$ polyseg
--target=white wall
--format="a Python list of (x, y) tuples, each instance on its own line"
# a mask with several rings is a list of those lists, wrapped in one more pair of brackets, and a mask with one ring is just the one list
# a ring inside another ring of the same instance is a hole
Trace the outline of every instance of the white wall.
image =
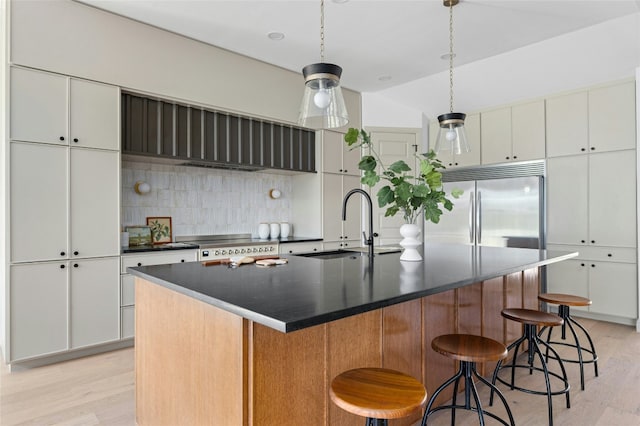
[[(528, 46), (500, 55), (454, 68), (454, 109), (463, 112), (472, 112), (491, 107), (520, 101), (634, 76), (636, 68), (640, 65), (640, 13), (605, 22), (601, 24)], [(397, 104), (405, 104), (406, 108), (422, 112), (432, 118), (449, 110), (448, 71), (373, 94), (363, 93), (363, 122), (367, 125), (380, 125), (375, 121), (387, 116), (384, 126), (406, 126), (405, 117), (399, 117), (394, 110)]]
[[(129, 161), (122, 161), (122, 211), (121, 222), (122, 226), (146, 224), (146, 216), (172, 216), (173, 236), (251, 233), (256, 236), (259, 222), (273, 222), (292, 221), (292, 177), (268, 173), (209, 169)], [(134, 186), (137, 181), (148, 182), (152, 187), (150, 194), (140, 195), (134, 192)], [(280, 199), (270, 199), (269, 189), (278, 189), (283, 193)]]

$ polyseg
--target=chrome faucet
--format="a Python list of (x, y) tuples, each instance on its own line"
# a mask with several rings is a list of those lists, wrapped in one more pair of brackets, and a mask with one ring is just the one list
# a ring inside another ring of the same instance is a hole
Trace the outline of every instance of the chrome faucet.
[(348, 199), (355, 193), (359, 193), (363, 195), (366, 200), (368, 204), (369, 210), (369, 237), (366, 236), (365, 232), (363, 232), (364, 242), (369, 248), (369, 258), (373, 260), (374, 252), (374, 237), (378, 236), (378, 234), (373, 232), (373, 210), (372, 201), (368, 193), (361, 189), (357, 188), (349, 191), (345, 196), (343, 201), (342, 210), (342, 220), (345, 221), (346, 219), (346, 208)]

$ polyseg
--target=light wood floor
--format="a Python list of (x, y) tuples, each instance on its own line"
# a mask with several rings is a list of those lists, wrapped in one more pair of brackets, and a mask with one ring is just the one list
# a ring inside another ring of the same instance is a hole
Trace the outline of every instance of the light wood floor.
[[(3, 363), (0, 375), (0, 425), (135, 425), (133, 352), (131, 348), (43, 367), (10, 373)], [(567, 364), (571, 385), (571, 409), (566, 409), (563, 396), (554, 396), (554, 424), (563, 426), (608, 425), (627, 426), (640, 425), (640, 335), (631, 327), (582, 319), (581, 323), (588, 328), (595, 342), (599, 357), (599, 377), (594, 377), (592, 366), (586, 366), (586, 391), (580, 391), (578, 368), (576, 364)], [(505, 390), (505, 394), (518, 425), (547, 425), (546, 397)], [(474, 425), (478, 423), (475, 414), (457, 411), (457, 424)], [(442, 412), (430, 418), (430, 425), (449, 424), (449, 414)], [(523, 384), (537, 378), (524, 376)], [(481, 397), (488, 393), (480, 386)], [(487, 425), (496, 423), (487, 417)], [(502, 413), (496, 408), (496, 414)]]

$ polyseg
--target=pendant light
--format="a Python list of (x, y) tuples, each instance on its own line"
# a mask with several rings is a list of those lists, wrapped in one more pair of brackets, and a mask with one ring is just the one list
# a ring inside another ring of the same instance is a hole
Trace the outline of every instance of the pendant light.
[(457, 5), (460, 0), (443, 0), (444, 6), (449, 8), (449, 74), (450, 84), (449, 88), (450, 92), (450, 112), (442, 115), (438, 116), (439, 130), (436, 140), (435, 149), (437, 153), (449, 152), (450, 153), (460, 154), (463, 152), (469, 152), (470, 148), (468, 143), (464, 126), (464, 122), (466, 114), (458, 112), (454, 112), (453, 105), (453, 60), (454, 56), (453, 45), (453, 6)]
[(340, 85), (341, 67), (337, 65), (324, 62), (324, 0), (321, 0), (320, 41), (320, 62), (305, 66), (302, 71), (305, 81), (305, 87), (298, 123), (303, 126), (316, 129), (335, 128), (345, 126), (349, 120)]

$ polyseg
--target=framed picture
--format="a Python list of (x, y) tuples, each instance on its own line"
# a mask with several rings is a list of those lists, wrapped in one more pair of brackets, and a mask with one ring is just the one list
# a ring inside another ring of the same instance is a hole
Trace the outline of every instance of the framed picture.
[(147, 225), (151, 228), (152, 244), (159, 244), (168, 243), (172, 242), (172, 226), (171, 217), (147, 217), (146, 220)]
[(152, 243), (151, 228), (148, 226), (126, 226), (125, 231), (129, 233), (129, 246), (134, 246), (149, 245)]

